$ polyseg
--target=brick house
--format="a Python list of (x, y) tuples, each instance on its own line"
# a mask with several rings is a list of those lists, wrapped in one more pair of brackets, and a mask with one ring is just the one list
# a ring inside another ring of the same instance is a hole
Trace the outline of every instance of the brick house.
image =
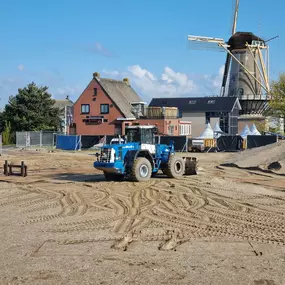
[(157, 119), (151, 118), (140, 118), (132, 121), (126, 122), (123, 123), (123, 125), (122, 129), (125, 130), (126, 125), (152, 125), (156, 126), (160, 135), (178, 136), (181, 135), (191, 136), (192, 129), (191, 128), (191, 122), (189, 121), (182, 121), (182, 120), (178, 118), (173, 117), (171, 118), (155, 118)]
[(92, 79), (86, 88), (74, 104), (74, 126), (78, 135), (107, 135), (122, 134), (123, 121), (134, 120), (142, 114), (144, 104), (138, 95), (130, 85), (127, 78), (122, 81), (105, 78), (100, 78), (99, 73), (94, 73)]
[(161, 135), (191, 135), (191, 123), (188, 121), (181, 121), (178, 117), (178, 109), (170, 107), (166, 110), (162, 108), (149, 107), (145, 107), (145, 104), (139, 96), (130, 85), (129, 80), (126, 78), (122, 81), (105, 78), (100, 78), (99, 73), (94, 73), (93, 78), (80, 96), (74, 104), (73, 108), (74, 112), (74, 119), (71, 133), (75, 133), (78, 135), (112, 135), (117, 134), (124, 135), (126, 126), (135, 124), (144, 125), (156, 125)]

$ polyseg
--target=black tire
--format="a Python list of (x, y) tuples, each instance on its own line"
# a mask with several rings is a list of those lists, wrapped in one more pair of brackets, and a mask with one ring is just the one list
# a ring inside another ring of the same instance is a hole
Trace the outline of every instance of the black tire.
[(131, 170), (131, 174), (130, 176), (131, 180), (135, 181), (136, 182), (141, 182), (149, 180), (152, 174), (152, 166), (149, 160), (143, 157), (138, 157), (134, 162)]
[(167, 166), (167, 167), (165, 170), (165, 174), (170, 178), (180, 178), (184, 175), (185, 169), (185, 163), (183, 159), (183, 158), (173, 155), (174, 156), (170, 156)]
[(124, 177), (123, 175), (119, 174), (110, 173), (104, 172), (105, 179), (108, 181), (122, 181)]

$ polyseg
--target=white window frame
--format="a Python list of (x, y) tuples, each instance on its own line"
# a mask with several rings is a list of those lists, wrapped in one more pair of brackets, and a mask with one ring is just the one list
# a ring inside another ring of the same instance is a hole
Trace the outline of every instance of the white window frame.
[(182, 135), (180, 136), (184, 135), (188, 136), (191, 135), (191, 124), (179, 124), (179, 135)]
[(89, 114), (90, 112), (90, 104), (81, 104), (81, 113), (84, 114)]

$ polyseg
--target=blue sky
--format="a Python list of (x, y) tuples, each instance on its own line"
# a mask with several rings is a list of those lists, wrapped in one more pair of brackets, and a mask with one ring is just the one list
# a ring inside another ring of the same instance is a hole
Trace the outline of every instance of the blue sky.
[[(187, 39), (188, 34), (229, 38), (232, 21), (233, 0), (202, 0), (198, 1), (182, 0), (111, 0), (107, 1), (89, 0), (51, 0), (47, 1), (29, 0), (0, 0), (1, 7), (0, 12), (0, 108), (6, 104), (10, 95), (15, 95), (18, 89), (33, 81), (40, 85), (47, 85), (54, 98), (61, 99), (68, 95), (75, 101), (92, 77), (92, 72), (99, 71), (101, 76), (117, 78), (129, 77), (132, 85), (146, 102), (152, 97), (165, 96), (189, 96), (218, 95), (223, 67), (226, 55), (220, 52), (190, 50)], [(271, 79), (277, 78), (279, 73), (285, 71), (285, 59), (282, 48), (285, 44), (285, 33), (284, 14), (285, 4), (283, 0), (265, 1), (254, 0), (248, 1), (240, 0), (240, 6), (237, 31), (251, 31), (266, 39), (279, 35), (279, 38), (270, 43)]]

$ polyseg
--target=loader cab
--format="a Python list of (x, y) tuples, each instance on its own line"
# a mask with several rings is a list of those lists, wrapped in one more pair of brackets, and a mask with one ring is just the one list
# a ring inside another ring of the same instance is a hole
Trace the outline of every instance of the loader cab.
[(142, 144), (155, 145), (155, 134), (159, 133), (158, 132), (157, 127), (153, 126), (147, 126), (128, 126), (125, 131), (126, 137), (128, 143), (134, 142)]

